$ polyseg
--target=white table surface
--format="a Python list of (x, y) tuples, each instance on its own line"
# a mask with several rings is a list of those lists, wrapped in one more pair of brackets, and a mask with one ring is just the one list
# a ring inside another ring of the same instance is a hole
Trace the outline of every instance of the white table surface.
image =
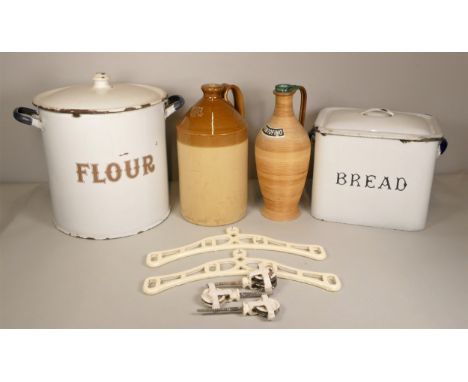
[(271, 222), (262, 216), (259, 209), (261, 201), (255, 181), (250, 182), (250, 202), (247, 216), (236, 224), (242, 232), (262, 234), (287, 241), (320, 244), (326, 248), (329, 257), (322, 262), (286, 254), (256, 251), (255, 257), (268, 257), (293, 266), (336, 274), (342, 279), (343, 289), (335, 293), (286, 280), (280, 280), (274, 296), (283, 304), (278, 319), (269, 323), (256, 317), (244, 317), (235, 315), (201, 316), (193, 313), (200, 306), (199, 294), (206, 282), (201, 281), (175, 288), (158, 295), (148, 296), (141, 292), (142, 282), (148, 276), (173, 272), (189, 268), (212, 259), (229, 256), (227, 252), (206, 254), (184, 259), (153, 270), (145, 266), (145, 256), (149, 251), (180, 246), (205, 237), (223, 232), (223, 227), (206, 228), (190, 224), (181, 217), (178, 207), (177, 182), (171, 185), (172, 214), (160, 226), (139, 235), (121, 239), (100, 241), (72, 238), (58, 231), (53, 226), (47, 184), (4, 184), (0, 186), (0, 327), (5, 328), (460, 328), (468, 328), (468, 173), (435, 176), (427, 228), (420, 232), (407, 232), (364, 227), (318, 221), (311, 217), (308, 206), (309, 198), (303, 196), (301, 217), (288, 223)]

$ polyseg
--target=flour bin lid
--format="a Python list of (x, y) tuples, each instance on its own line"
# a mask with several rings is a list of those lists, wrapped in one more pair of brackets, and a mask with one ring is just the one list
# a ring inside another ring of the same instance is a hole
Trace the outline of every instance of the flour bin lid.
[(331, 107), (321, 110), (315, 123), (315, 130), (323, 134), (363, 137), (393, 139), (415, 141), (440, 140), (443, 135), (441, 130), (435, 118), (429, 115), (425, 114), (392, 111), (378, 108), (367, 109)]
[(163, 90), (154, 86), (126, 83), (110, 83), (110, 77), (103, 73), (97, 73), (93, 78), (93, 82), (85, 85), (75, 85), (52, 90), (41, 93), (34, 98), (33, 104), (39, 108), (51, 111), (65, 113), (92, 114), (121, 112), (139, 109), (159, 103), (167, 98), (167, 93)]

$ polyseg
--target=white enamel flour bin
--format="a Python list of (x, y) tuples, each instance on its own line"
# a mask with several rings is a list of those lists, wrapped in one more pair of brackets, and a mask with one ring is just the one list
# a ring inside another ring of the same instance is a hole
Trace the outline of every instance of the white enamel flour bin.
[(166, 92), (156, 87), (136, 84), (112, 84), (104, 73), (98, 73), (89, 85), (66, 87), (45, 92), (35, 97), (33, 103), (39, 111), (23, 107), (15, 109), (14, 116), (18, 121), (39, 128), (42, 133), (48, 168), (50, 189), (55, 223), (58, 229), (73, 236), (98, 239), (116, 238), (135, 234), (150, 229), (164, 220), (170, 212), (169, 204), (165, 128), (165, 118), (183, 105), (183, 99), (178, 96), (167, 97)]
[(393, 112), (386, 109), (326, 108), (319, 113), (315, 125), (315, 148), (311, 212), (314, 217), (321, 220), (404, 230), (421, 230), (425, 227), (436, 158), (445, 150), (447, 143), (435, 119), (430, 115), (401, 112)]

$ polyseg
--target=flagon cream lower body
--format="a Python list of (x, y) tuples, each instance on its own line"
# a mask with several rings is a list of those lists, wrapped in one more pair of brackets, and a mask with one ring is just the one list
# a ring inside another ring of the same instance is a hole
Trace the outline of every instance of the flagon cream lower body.
[(215, 226), (228, 224), (238, 221), (245, 216), (247, 204), (247, 193), (248, 171), (247, 163), (248, 153), (248, 140), (231, 146), (213, 147), (207, 147), (193, 146), (178, 142), (179, 179), (181, 211), (184, 218), (193, 223), (208, 226)]

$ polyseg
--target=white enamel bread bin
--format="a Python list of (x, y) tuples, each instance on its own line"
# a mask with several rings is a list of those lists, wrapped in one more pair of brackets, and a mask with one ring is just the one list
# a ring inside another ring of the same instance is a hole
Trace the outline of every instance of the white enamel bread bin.
[(111, 83), (106, 73), (97, 73), (89, 84), (70, 86), (44, 92), (34, 98), (33, 103), (38, 110), (22, 107), (13, 110), (14, 119), (41, 130), (48, 167), (50, 191), (55, 223), (58, 229), (73, 236), (85, 238), (103, 239), (127, 236), (152, 228), (164, 220), (170, 212), (169, 204), (165, 128), (165, 119), (184, 104), (180, 96), (167, 97), (166, 91), (153, 86), (125, 83)]
[(403, 112), (395, 112), (387, 109), (325, 108), (319, 113), (315, 125), (315, 146), (311, 212), (315, 218), (328, 221), (413, 231), (425, 229), (436, 158), (445, 150), (447, 143), (434, 117), (429, 115)]

